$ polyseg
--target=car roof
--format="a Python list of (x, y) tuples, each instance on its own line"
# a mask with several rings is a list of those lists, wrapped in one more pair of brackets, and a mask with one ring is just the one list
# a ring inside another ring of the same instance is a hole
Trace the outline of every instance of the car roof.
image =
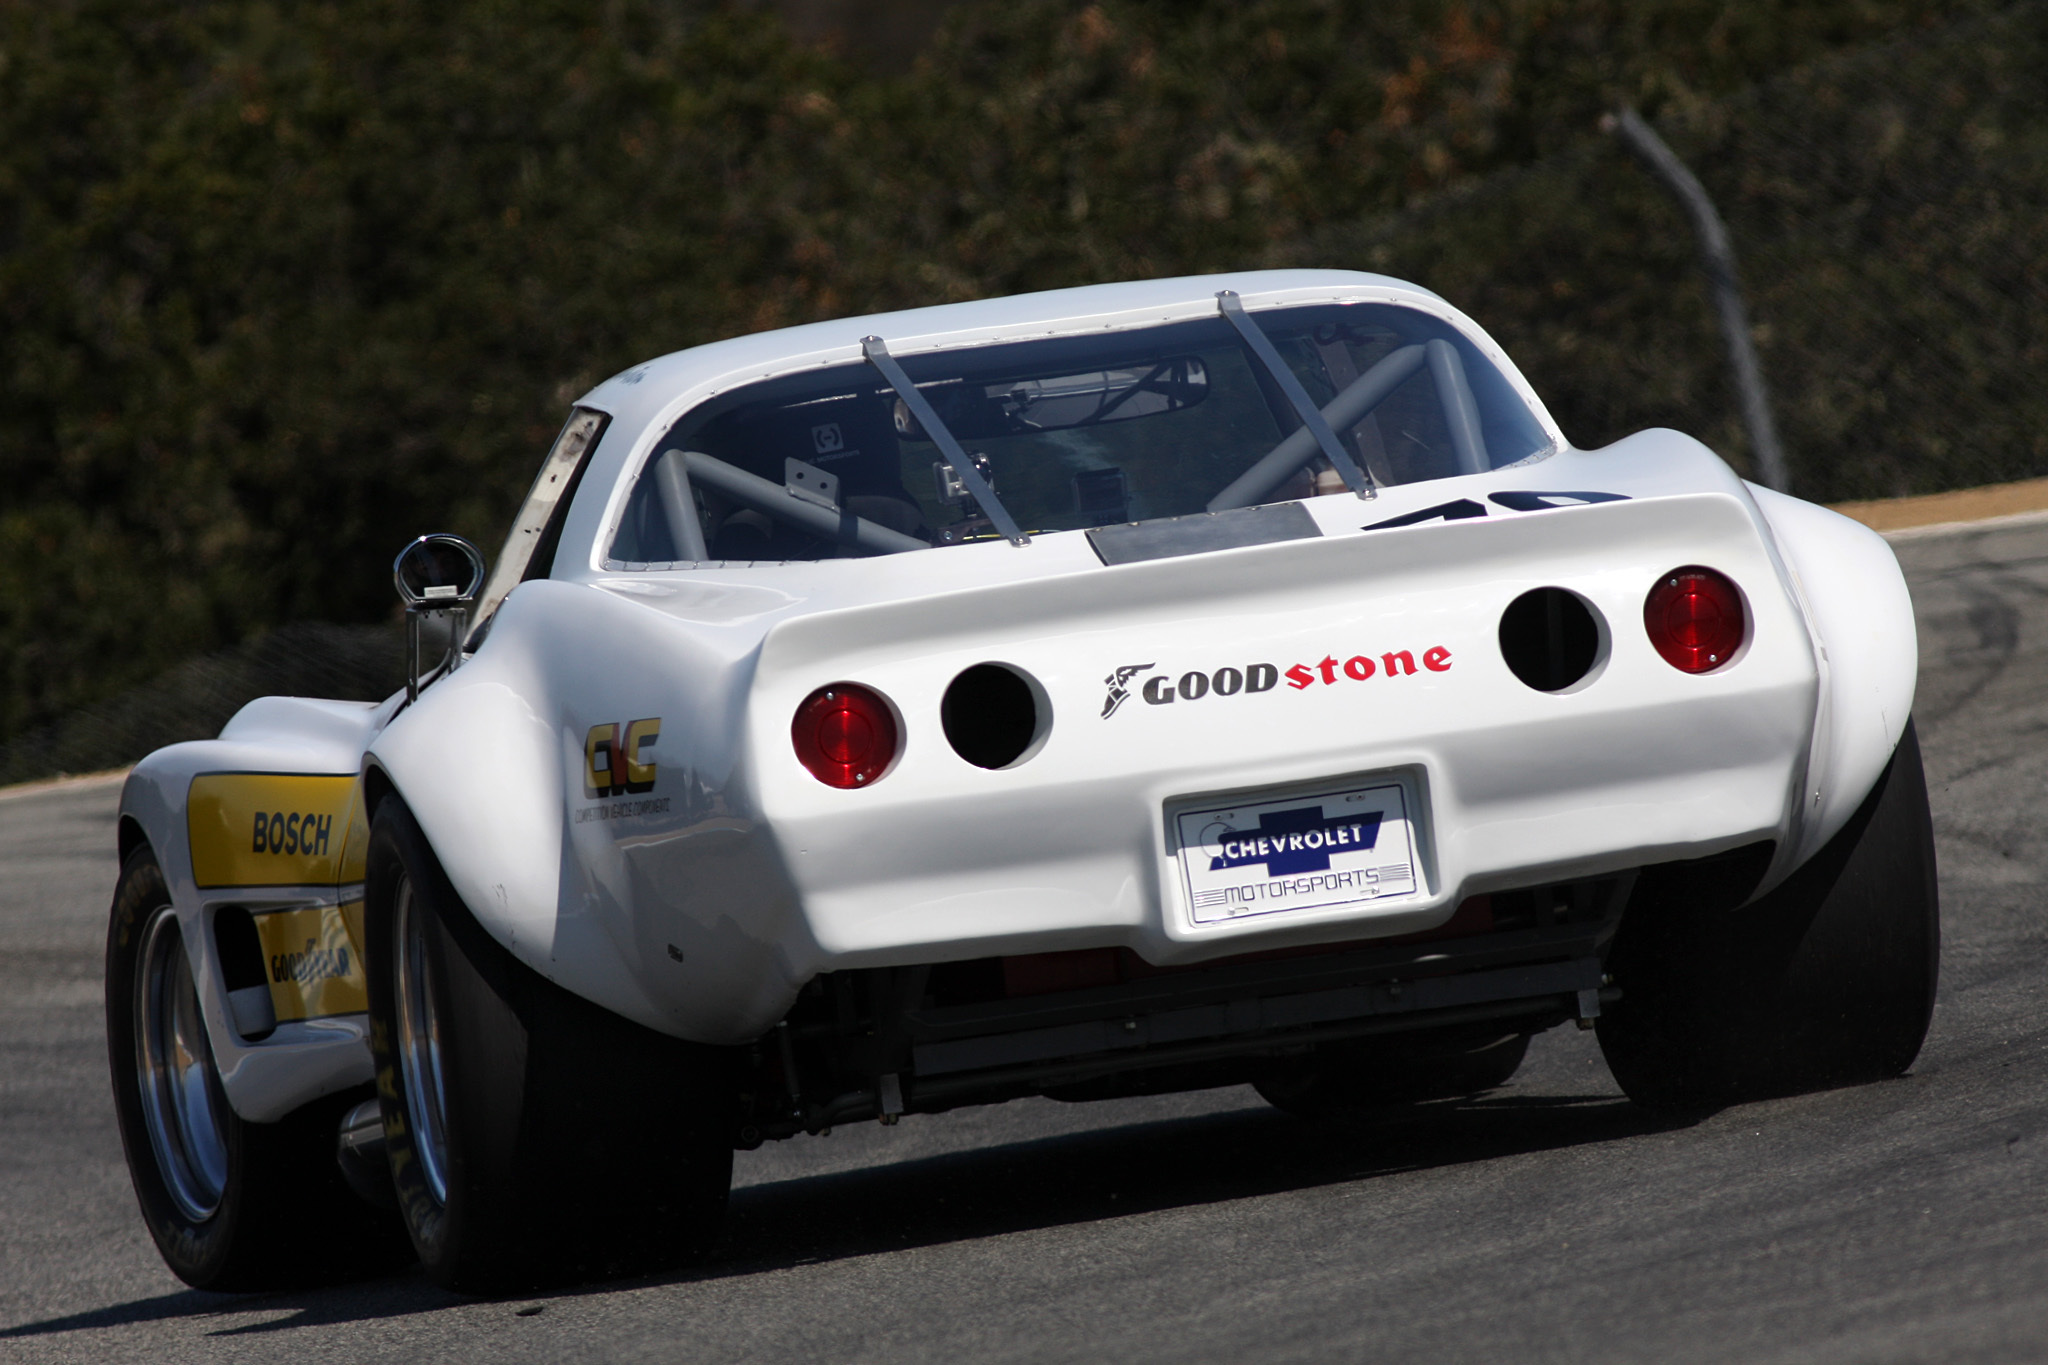
[(611, 417), (572, 498), (560, 539), (569, 563), (596, 573), (598, 547), (609, 535), (628, 474), (681, 413), (719, 393), (809, 368), (860, 363), (863, 336), (880, 336), (898, 356), (1100, 330), (1122, 330), (1215, 315), (1218, 292), (1229, 289), (1243, 296), (1247, 310), (1326, 303), (1377, 302), (1417, 308), (1465, 332), (1499, 367), (1554, 441), (1563, 439), (1548, 411), (1509, 357), (1475, 322), (1432, 291), (1389, 276), (1345, 270), (1261, 270), (1086, 286), (846, 318), (757, 333), (678, 351), (640, 364), (599, 384), (577, 402)]
[(1073, 287), (837, 319), (745, 335), (674, 352), (637, 365), (599, 384), (578, 401), (632, 425), (635, 417), (650, 417), (678, 392), (728, 374), (748, 382), (768, 371), (787, 372), (793, 359), (817, 354), (821, 364), (858, 359), (858, 340), (867, 335), (881, 336), (894, 350), (906, 353), (1024, 337), (1041, 328), (1059, 332), (1084, 319), (1143, 326), (1165, 310), (1183, 316), (1190, 305), (1211, 307), (1218, 291), (1230, 288), (1252, 300), (1259, 295), (1329, 291), (1355, 297), (1362, 291), (1392, 301), (1443, 303), (1439, 295), (1389, 276), (1342, 270), (1263, 270)]

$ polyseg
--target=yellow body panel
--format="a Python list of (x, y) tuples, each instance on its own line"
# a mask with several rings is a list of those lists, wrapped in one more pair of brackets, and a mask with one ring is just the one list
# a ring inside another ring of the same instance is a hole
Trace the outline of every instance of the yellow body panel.
[(263, 951), (268, 983), (277, 1020), (285, 1022), (364, 1012), (367, 1008), (366, 984), (362, 965), (363, 903), (360, 899), (333, 906), (321, 906), (257, 913), (253, 917)]
[(366, 874), (366, 855), (370, 829), (360, 781), (354, 785), (348, 810), (347, 829), (338, 875), (338, 883), (345, 885), (364, 881)]
[(187, 800), (188, 833), (195, 883), (201, 889), (244, 886), (337, 885), (350, 832), (350, 809), (358, 783), (356, 775), (212, 773), (193, 778)]

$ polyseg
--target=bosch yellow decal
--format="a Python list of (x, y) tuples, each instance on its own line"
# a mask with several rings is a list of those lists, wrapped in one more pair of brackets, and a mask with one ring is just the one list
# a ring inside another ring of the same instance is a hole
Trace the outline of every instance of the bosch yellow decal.
[(586, 796), (601, 798), (648, 792), (655, 786), (657, 764), (645, 760), (645, 749), (659, 738), (661, 720), (657, 717), (635, 720), (624, 724), (610, 723), (593, 726), (586, 735), (584, 784)]
[(343, 885), (362, 882), (366, 875), (366, 857), (370, 828), (361, 783), (357, 782), (353, 788), (348, 810), (346, 833), (337, 875), (338, 882)]
[(193, 778), (187, 795), (188, 833), (195, 883), (201, 889), (226, 887), (337, 884), (357, 776), (260, 773), (211, 773)]
[(253, 915), (263, 953), (270, 993), (277, 1020), (285, 1022), (364, 1012), (367, 1008), (366, 984), (362, 967), (363, 903), (359, 899), (340, 905), (258, 912)]

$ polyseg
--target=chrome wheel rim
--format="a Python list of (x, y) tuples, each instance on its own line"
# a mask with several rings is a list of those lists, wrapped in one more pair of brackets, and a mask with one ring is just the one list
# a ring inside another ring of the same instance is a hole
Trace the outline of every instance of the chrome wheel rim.
[(227, 1181), (229, 1158), (224, 1130), (225, 1107), (189, 961), (175, 913), (167, 904), (156, 909), (144, 933), (135, 999), (137, 1074), (145, 1125), (168, 1194), (181, 1213), (193, 1223), (205, 1222), (218, 1211)]
[(445, 1095), (439, 1023), (428, 958), (424, 921), (407, 878), (402, 878), (396, 890), (394, 947), (400, 1066), (411, 1135), (421, 1171), (435, 1202), (446, 1205), (448, 1160)]

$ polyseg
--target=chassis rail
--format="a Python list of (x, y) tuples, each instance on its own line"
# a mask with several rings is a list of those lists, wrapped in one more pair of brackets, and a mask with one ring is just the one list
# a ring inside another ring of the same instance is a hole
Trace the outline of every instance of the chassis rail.
[(736, 1139), (741, 1146), (852, 1121), (947, 1109), (1172, 1068), (1250, 1066), (1340, 1040), (1498, 1023), (1504, 1031), (1536, 1032), (1571, 1019), (1589, 1024), (1619, 993), (1604, 976), (1603, 957), (1635, 878), (1631, 874), (1510, 894), (1526, 907), (1506, 928), (1428, 940), (1288, 951), (1188, 968), (1139, 968), (1135, 978), (1075, 989), (1004, 991), (965, 1001), (941, 999), (943, 974), (977, 964), (934, 964), (839, 973), (816, 979), (790, 1017), (754, 1050), (749, 1108)]

